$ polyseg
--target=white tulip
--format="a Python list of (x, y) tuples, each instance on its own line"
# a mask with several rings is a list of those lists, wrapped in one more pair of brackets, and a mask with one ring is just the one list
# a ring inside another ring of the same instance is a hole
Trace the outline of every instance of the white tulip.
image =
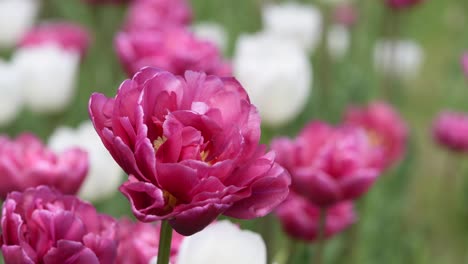
[(294, 43), (265, 33), (261, 33), (254, 35), (245, 35), (240, 37), (237, 42), (235, 54), (233, 60), (234, 75), (242, 84), (248, 93), (253, 103), (259, 110), (263, 122), (271, 126), (278, 126), (283, 125), (297, 117), (307, 103), (312, 81), (312, 68), (305, 51)]
[(421, 47), (415, 42), (407, 40), (399, 40), (395, 41), (387, 40), (381, 40), (375, 45), (374, 54), (374, 65), (377, 71), (378, 71), (389, 76), (407, 80), (415, 77), (419, 72), (424, 59), (424, 53)]
[(79, 192), (79, 196), (84, 199), (90, 201), (98, 201), (109, 197), (117, 191), (122, 179), (122, 172), (120, 168), (105, 148), (90, 121), (85, 121), (76, 130), (71, 128), (63, 127), (56, 129), (49, 139), (49, 147), (57, 152), (61, 152), (71, 147), (78, 147), (88, 152), (90, 165), (88, 174)]
[(227, 47), (227, 38), (228, 40), (227, 34), (223, 26), (219, 24), (211, 22), (200, 22), (202, 23), (195, 24), (192, 28), (193, 31), (196, 36), (201, 39), (209, 41), (215, 44), (220, 50), (225, 51)]
[(12, 65), (0, 60), (0, 127), (8, 124), (16, 118), (20, 111), (23, 104), (23, 101), (21, 89), (21, 77), (20, 73), (17, 68)]
[(65, 109), (68, 105), (73, 97), (75, 88), (75, 82), (80, 61), (80, 55), (79, 53), (63, 49), (53, 44), (45, 44), (36, 46), (19, 48), (13, 55), (13, 62), (21, 71), (24, 86), (23, 89), (26, 103), (33, 111), (43, 113), (59, 112)]
[(39, 0), (0, 0), (0, 48), (6, 48), (14, 46), (26, 32), (30, 29), (34, 22), (39, 10)]
[(322, 31), (322, 16), (319, 10), (311, 5), (307, 5), (290, 2), (279, 5), (269, 5), (265, 6), (262, 12), (264, 30), (277, 35), (282, 39), (289, 39), (297, 42), (300, 46), (309, 51), (314, 51), (320, 42)]
[(350, 35), (349, 31), (345, 26), (336, 24), (329, 28), (328, 35), (328, 50), (332, 58), (336, 60), (343, 58), (346, 54), (349, 48), (350, 44)]
[(184, 239), (179, 249), (177, 264), (266, 264), (266, 247), (264, 242), (260, 235), (251, 231), (242, 230), (237, 226), (228, 221), (220, 221), (210, 225), (198, 233)]

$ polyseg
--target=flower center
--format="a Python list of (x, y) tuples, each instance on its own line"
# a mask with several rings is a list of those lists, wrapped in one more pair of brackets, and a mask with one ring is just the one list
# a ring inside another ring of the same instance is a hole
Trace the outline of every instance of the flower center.
[(370, 130), (367, 130), (367, 135), (369, 139), (371, 146), (376, 147), (383, 145), (383, 141), (380, 135), (374, 131)]
[(167, 141), (167, 138), (163, 136), (161, 138), (161, 136), (157, 138), (153, 143), (154, 150), (157, 151), (161, 146), (163, 144)]
[(170, 210), (174, 208), (177, 204), (177, 198), (167, 191), (164, 190), (163, 193), (163, 197), (165, 201), (165, 205), (164, 210)]

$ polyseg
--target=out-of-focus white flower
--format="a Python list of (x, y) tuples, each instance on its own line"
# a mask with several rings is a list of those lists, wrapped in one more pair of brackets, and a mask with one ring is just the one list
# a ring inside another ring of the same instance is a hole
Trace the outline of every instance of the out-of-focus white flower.
[(20, 73), (17, 68), (13, 65), (6, 62), (0, 60), (0, 126), (6, 125), (15, 119), (19, 113), (23, 104), (23, 101), (21, 89), (21, 78)]
[(255, 35), (243, 35), (238, 39), (235, 54), (233, 61), (234, 74), (246, 89), (252, 101), (258, 108), (262, 118), (262, 121), (271, 126), (280, 126), (295, 118), (303, 109), (307, 101), (311, 89), (312, 77), (312, 73), (311, 66), (305, 51), (294, 43), (266, 33), (259, 33)]
[(55, 151), (60, 152), (71, 147), (79, 147), (88, 152), (90, 163), (89, 172), (79, 192), (79, 196), (84, 199), (90, 201), (98, 201), (109, 197), (117, 191), (122, 179), (122, 172), (120, 168), (110, 155), (103, 145), (92, 124), (91, 121), (85, 121), (76, 129), (65, 127), (60, 127), (56, 129), (49, 139), (49, 147)]
[(184, 239), (180, 248), (177, 260), (178, 264), (243, 264), (266, 264), (266, 246), (261, 236), (251, 231), (242, 230), (237, 226), (228, 221), (220, 221), (210, 225), (202, 231)]
[(320, 41), (322, 32), (322, 16), (319, 10), (313, 6), (290, 2), (279, 5), (269, 5), (265, 6), (262, 13), (264, 30), (275, 34), (282, 39), (289, 39), (295, 41), (305, 49), (312, 52), (318, 45)]
[(381, 40), (375, 45), (374, 52), (374, 65), (377, 71), (390, 76), (403, 79), (410, 79), (416, 76), (419, 72), (424, 59), (424, 53), (421, 47), (416, 42), (408, 40)]
[(336, 25), (331, 26), (328, 32), (328, 49), (330, 54), (333, 59), (337, 60), (343, 58), (346, 54), (349, 48), (350, 44), (350, 35), (348, 30), (345, 26), (336, 24)]
[(24, 98), (27, 105), (32, 111), (43, 113), (58, 112), (63, 110), (70, 102), (74, 94), (76, 78), (80, 60), (80, 54), (76, 52), (66, 50), (53, 44), (46, 44), (30, 47), (25, 47), (17, 49), (13, 56), (12, 60), (15, 65), (21, 72), (23, 83)]
[(222, 25), (212, 22), (203, 22), (195, 24), (192, 28), (194, 33), (198, 38), (213, 42), (220, 50), (224, 51), (226, 50), (228, 37), (224, 27)]
[(39, 7), (39, 0), (0, 0), (0, 48), (11, 47), (15, 45), (23, 35), (33, 24), (38, 13)]

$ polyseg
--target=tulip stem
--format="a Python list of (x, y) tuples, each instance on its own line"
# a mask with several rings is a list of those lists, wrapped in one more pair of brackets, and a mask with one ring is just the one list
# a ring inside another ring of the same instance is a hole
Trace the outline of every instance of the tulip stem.
[(327, 209), (325, 208), (321, 208), (320, 210), (319, 223), (318, 227), (317, 246), (315, 254), (315, 259), (314, 264), (323, 264), (323, 258), (325, 246), (325, 241), (326, 225), (326, 221), (327, 213), (326, 215)]
[(172, 238), (172, 227), (170, 226), (168, 221), (162, 221), (160, 232), (159, 244), (158, 255), (157, 264), (167, 264), (169, 263), (170, 253)]

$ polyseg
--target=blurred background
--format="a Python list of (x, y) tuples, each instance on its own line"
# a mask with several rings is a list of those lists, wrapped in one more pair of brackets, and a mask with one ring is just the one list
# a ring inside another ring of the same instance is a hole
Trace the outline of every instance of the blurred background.
[[(357, 14), (356, 24), (348, 28), (350, 33), (349, 46), (340, 59), (323, 59), (320, 46), (313, 52), (308, 52), (313, 72), (311, 92), (305, 107), (297, 117), (285, 124), (274, 126), (265, 125), (262, 131), (262, 142), (267, 143), (274, 137), (280, 135), (294, 136), (311, 119), (320, 119), (335, 123), (340, 121), (344, 111), (350, 104), (363, 104), (376, 99), (388, 101), (395, 106), (407, 122), (410, 133), (406, 155), (399, 165), (389, 170), (381, 177), (367, 195), (357, 202), (358, 221), (346, 231), (330, 240), (326, 249), (326, 263), (468, 263), (468, 184), (466, 155), (447, 151), (436, 144), (432, 136), (432, 121), (443, 108), (463, 112), (468, 111), (468, 76), (464, 75), (460, 60), (462, 55), (468, 48), (468, 1), (462, 0), (426, 1), (410, 8), (396, 12), (385, 5), (383, 0), (357, 0), (351, 2)], [(67, 20), (81, 24), (92, 32), (91, 46), (80, 66), (75, 95), (65, 110), (55, 113), (38, 113), (25, 107), (12, 122), (1, 126), (0, 132), (13, 137), (24, 131), (33, 132), (46, 142), (57, 126), (76, 127), (88, 118), (88, 102), (90, 94), (97, 91), (113, 97), (120, 83), (127, 78), (115, 54), (113, 41), (116, 32), (120, 31), (126, 14), (126, 7), (122, 5), (96, 6), (87, 5), (78, 0), (43, 0), (38, 20)], [(260, 31), (262, 27), (261, 7), (267, 4), (288, 2), (284, 1), (238, 0), (191, 0), (195, 23), (209, 21), (221, 25), (227, 33), (226, 58), (233, 58), (237, 40), (241, 35)], [(423, 55), (416, 74), (403, 80), (388, 77), (376, 69), (374, 61), (375, 44), (390, 35), (417, 43)], [(128, 202), (119, 192), (111, 197), (95, 203), (99, 210), (116, 216), (131, 215)], [(309, 244), (298, 244), (300, 252), (294, 263), (310, 263)], [(287, 238), (278, 230), (277, 257), (281, 259)], [(331, 12), (332, 4), (316, 1), (301, 1), (312, 5), (324, 12)], [(0, 50), (1, 59), (9, 62), (16, 48), (5, 47)], [(251, 223), (241, 223), (248, 228), (256, 228), (261, 219)], [(280, 230), (278, 222), (274, 220), (274, 227)], [(52, 79), (59, 77), (52, 74), (46, 77)]]

